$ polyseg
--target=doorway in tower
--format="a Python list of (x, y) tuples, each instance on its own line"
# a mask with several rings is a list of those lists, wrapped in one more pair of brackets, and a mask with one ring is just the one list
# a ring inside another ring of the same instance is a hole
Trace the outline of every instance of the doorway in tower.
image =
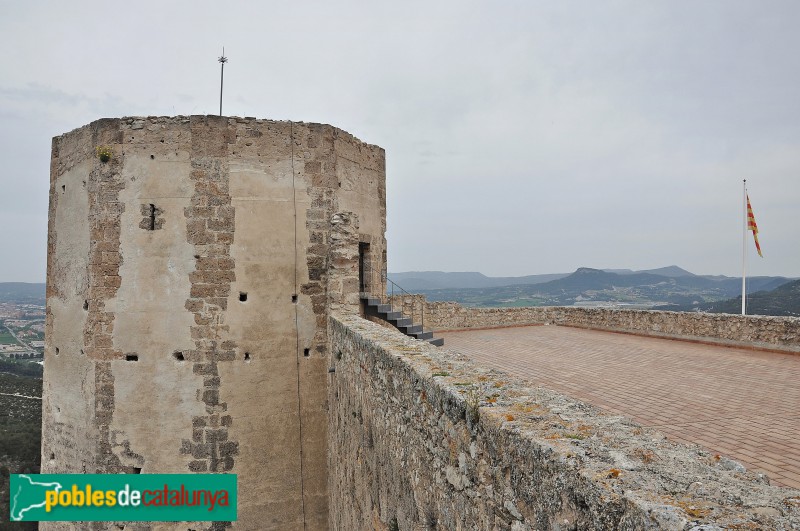
[(372, 276), (370, 261), (369, 259), (370, 255), (369, 249), (370, 247), (369, 243), (361, 242), (359, 244), (359, 291), (362, 293), (370, 293), (373, 283), (371, 278)]

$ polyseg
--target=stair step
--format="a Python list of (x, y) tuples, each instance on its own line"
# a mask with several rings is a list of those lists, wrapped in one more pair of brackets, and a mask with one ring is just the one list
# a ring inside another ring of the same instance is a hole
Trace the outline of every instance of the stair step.
[(433, 332), (424, 330), (422, 325), (413, 324), (413, 319), (405, 316), (401, 311), (395, 311), (391, 304), (384, 304), (380, 298), (373, 296), (368, 293), (363, 292), (359, 294), (361, 299), (365, 304), (367, 314), (375, 315), (395, 326), (399, 331), (409, 336), (417, 339), (424, 340), (436, 346), (443, 346), (444, 342), (444, 338), (433, 338)]
[(398, 329), (402, 328), (404, 329), (413, 325), (413, 321), (409, 318), (403, 317), (398, 319), (393, 323), (395, 327), (399, 328)]
[(403, 327), (401, 327), (405, 329), (400, 331), (402, 331), (407, 335), (412, 336), (418, 333), (424, 332), (423, 331), (422, 326), (413, 324)]

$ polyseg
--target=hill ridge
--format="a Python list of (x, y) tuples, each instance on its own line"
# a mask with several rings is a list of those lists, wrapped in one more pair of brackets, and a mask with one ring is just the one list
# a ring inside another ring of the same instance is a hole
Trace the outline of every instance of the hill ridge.
[[(741, 278), (718, 276), (700, 276), (676, 266), (641, 271), (623, 270), (607, 270), (581, 266), (571, 273), (517, 277), (492, 277), (471, 275), (471, 278), (481, 278), (480, 286), (457, 284), (463, 276), (447, 278), (447, 273), (439, 272), (436, 278), (426, 278), (418, 271), (414, 277), (404, 273), (390, 274), (390, 278), (407, 290), (423, 293), (432, 301), (455, 301), (466, 305), (490, 307), (558, 305), (607, 306), (637, 308), (690, 308), (697, 305), (725, 300), (736, 296), (741, 286)], [(751, 277), (748, 281), (748, 293), (773, 289), (792, 280), (785, 277)]]

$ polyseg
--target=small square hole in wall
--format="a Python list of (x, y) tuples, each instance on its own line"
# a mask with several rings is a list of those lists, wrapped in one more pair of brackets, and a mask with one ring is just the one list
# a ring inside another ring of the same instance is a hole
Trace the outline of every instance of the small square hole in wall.
[(240, 292), (239, 295), (239, 301), (242, 302), (246, 302), (248, 299), (248, 294), (245, 292)]
[(244, 361), (249, 363), (251, 361), (251, 357), (249, 352), (245, 352), (244, 355)]
[(173, 357), (178, 361), (184, 361), (185, 359), (183, 352), (179, 351), (177, 351), (173, 353)]
[(57, 347), (56, 346), (55, 353), (57, 355), (61, 354), (60, 353), (60, 349)]
[(304, 357), (309, 357), (310, 353), (310, 349), (305, 347), (303, 353)]
[(125, 356), (125, 360), (128, 361), (130, 361), (137, 362), (139, 358), (137, 354), (126, 354)]
[(291, 298), (292, 302), (296, 304), (298, 300), (298, 296), (295, 294), (293, 294)]
[(133, 467), (133, 474), (140, 474), (142, 469), (141, 467)]
[(83, 307), (83, 308), (85, 311), (88, 310), (89, 305), (88, 300), (84, 300)]

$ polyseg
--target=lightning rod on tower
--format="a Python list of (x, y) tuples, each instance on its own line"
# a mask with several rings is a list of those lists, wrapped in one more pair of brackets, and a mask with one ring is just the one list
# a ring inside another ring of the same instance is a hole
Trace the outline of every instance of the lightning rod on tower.
[(217, 61), (221, 63), (221, 71), (220, 94), (220, 116), (222, 116), (222, 104), (223, 92), (224, 70), (224, 64), (229, 60), (225, 57), (224, 46), (222, 56), (219, 57)]

